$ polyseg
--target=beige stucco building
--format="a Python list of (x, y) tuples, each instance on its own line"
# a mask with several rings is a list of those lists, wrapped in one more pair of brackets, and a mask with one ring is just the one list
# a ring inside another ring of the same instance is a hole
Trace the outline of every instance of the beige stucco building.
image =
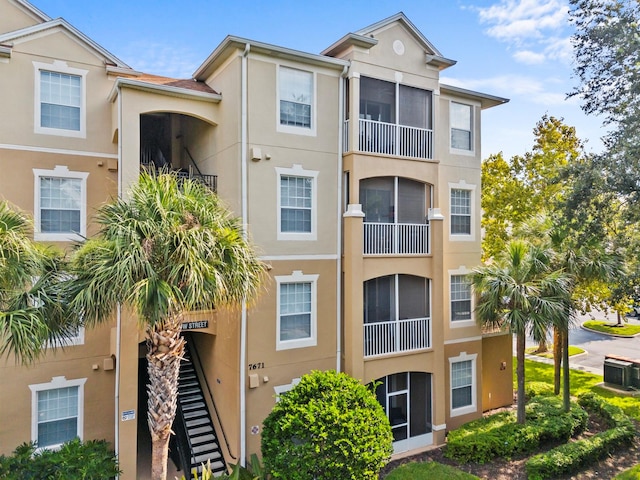
[[(172, 449), (176, 463), (212, 458), (219, 464), (241, 462), (260, 450), (261, 424), (279, 395), (291, 388), (302, 375), (314, 369), (342, 370), (366, 383), (378, 381), (377, 395), (392, 423), (396, 454), (444, 443), (446, 432), (512, 400), (511, 341), (509, 334), (484, 334), (474, 321), (472, 292), (464, 275), (480, 262), (481, 112), (508, 100), (439, 83), (440, 71), (453, 66), (402, 13), (345, 36), (317, 55), (229, 35), (186, 81), (138, 73), (62, 19), (54, 20), (24, 0), (0, 0), (0, 197), (35, 215), (36, 239), (64, 247), (95, 232), (91, 218), (95, 207), (127, 191), (142, 168), (167, 167), (207, 183), (239, 215), (269, 268), (265, 289), (257, 301), (233, 312), (196, 312), (183, 324), (191, 360), (181, 374), (180, 410)], [(138, 458), (147, 451), (144, 340), (133, 318), (123, 308), (109, 325), (83, 332), (62, 351), (51, 352), (32, 368), (14, 365), (11, 359), (0, 364), (2, 419), (0, 453), (9, 453), (17, 444), (30, 439), (52, 447), (71, 437), (108, 439), (117, 450), (125, 479), (137, 478)]]

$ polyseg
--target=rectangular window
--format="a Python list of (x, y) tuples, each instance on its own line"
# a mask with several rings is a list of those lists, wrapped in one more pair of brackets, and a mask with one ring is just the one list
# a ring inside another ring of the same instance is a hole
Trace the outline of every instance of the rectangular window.
[(451, 189), (451, 200), (450, 205), (451, 213), (450, 217), (451, 223), (451, 235), (471, 235), (471, 191), (462, 189)]
[(84, 396), (84, 385), (87, 378), (72, 380), (68, 380), (62, 377), (53, 377), (51, 382), (41, 384), (29, 385), (32, 395), (32, 440), (37, 443), (37, 448), (57, 448), (63, 443), (76, 438), (82, 439), (83, 434)]
[(313, 73), (285, 67), (280, 67), (279, 72), (280, 117), (280, 125), (305, 128), (310, 129), (312, 125), (313, 83)]
[(81, 77), (77, 75), (71, 75), (57, 72), (45, 71), (40, 71), (40, 80), (41, 126), (47, 128), (54, 128), (58, 129), (80, 131), (81, 93)]
[(280, 285), (280, 341), (307, 339), (311, 337), (311, 318), (312, 314), (311, 295), (311, 282), (304, 282), (302, 283), (286, 283)]
[(86, 180), (88, 176), (88, 172), (71, 172), (65, 167), (58, 166), (53, 170), (46, 170), (34, 169), (35, 183), (35, 204), (36, 240), (62, 241), (81, 240), (86, 234)]
[(452, 409), (456, 409), (464, 407), (468, 407), (473, 405), (473, 364), (472, 360), (463, 360), (465, 361), (453, 362), (451, 365), (451, 401)]
[(451, 148), (454, 149), (473, 151), (472, 132), (472, 106), (454, 102), (450, 102), (450, 109), (451, 141)]
[(81, 202), (81, 180), (72, 178), (40, 177), (40, 231), (43, 233), (76, 233), (80, 232)]
[(316, 292), (318, 275), (304, 275), (299, 271), (294, 271), (292, 275), (275, 277), (277, 284), (277, 350), (306, 347), (316, 345), (317, 330), (316, 319)]
[(450, 284), (451, 306), (451, 318), (452, 322), (459, 321), (471, 320), (471, 285), (466, 275), (452, 275)]
[(77, 436), (78, 414), (78, 386), (47, 390), (37, 392), (38, 418), (38, 429), (37, 446), (41, 448), (59, 445)]
[(312, 195), (313, 179), (308, 177), (281, 176), (280, 182), (281, 196), (281, 232), (312, 233)]

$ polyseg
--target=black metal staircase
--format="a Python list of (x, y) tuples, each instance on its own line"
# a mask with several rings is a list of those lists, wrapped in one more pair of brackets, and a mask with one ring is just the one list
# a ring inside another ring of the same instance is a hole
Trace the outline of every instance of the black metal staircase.
[(184, 359), (181, 363), (178, 386), (178, 407), (173, 427), (175, 434), (180, 461), (185, 477), (190, 478), (196, 470), (200, 474), (203, 467), (209, 460), (214, 477), (226, 472), (226, 467), (208, 408), (205, 399), (202, 387), (198, 379), (191, 355), (189, 343), (186, 343), (184, 355)]

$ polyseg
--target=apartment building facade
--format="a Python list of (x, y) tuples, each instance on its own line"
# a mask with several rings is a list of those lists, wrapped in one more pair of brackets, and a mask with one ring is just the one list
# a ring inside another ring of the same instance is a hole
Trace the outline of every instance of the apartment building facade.
[[(259, 452), (261, 425), (279, 395), (291, 388), (303, 374), (315, 369), (344, 371), (365, 383), (378, 382), (376, 393), (393, 426), (395, 452), (399, 453), (444, 443), (446, 432), (490, 409), (512, 403), (511, 336), (503, 333), (484, 334), (474, 321), (472, 292), (464, 275), (480, 262), (480, 138), (482, 110), (507, 102), (502, 98), (440, 84), (440, 71), (453, 66), (402, 13), (345, 36), (318, 55), (232, 36), (226, 37), (187, 81), (139, 73), (61, 19), (52, 19), (25, 0), (0, 0), (0, 168), (0, 196), (34, 215), (37, 239), (68, 248), (74, 240), (96, 233), (90, 216), (98, 205), (127, 192), (142, 168), (167, 167), (208, 184), (241, 219), (269, 269), (263, 294), (254, 302), (235, 311), (192, 312), (183, 324), (190, 360), (181, 375), (181, 403), (173, 450), (177, 464), (212, 458), (221, 465), (240, 462)], [(0, 437), (0, 453), (8, 453), (21, 441), (38, 440), (42, 446), (54, 446), (70, 436), (107, 439), (116, 446), (125, 478), (136, 478), (146, 427), (144, 334), (124, 307), (107, 326), (83, 332), (62, 351), (51, 352), (34, 367), (0, 364), (0, 377), (11, 387), (0, 392), (5, 418)]]

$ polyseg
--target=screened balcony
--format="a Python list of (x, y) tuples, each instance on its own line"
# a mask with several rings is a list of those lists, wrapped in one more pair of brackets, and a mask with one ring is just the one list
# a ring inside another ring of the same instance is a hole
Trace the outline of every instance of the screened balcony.
[(421, 277), (400, 274), (380, 277), (364, 282), (364, 358), (395, 353), (415, 351), (431, 348), (431, 329), (429, 279)]
[(367, 152), (395, 156), (429, 159), (433, 158), (432, 97), (431, 91), (421, 89), (365, 77), (360, 77), (360, 96), (358, 120), (358, 140), (352, 143), (349, 138), (350, 120), (346, 120), (344, 126), (344, 151), (354, 149), (361, 152)]
[(360, 184), (360, 198), (365, 216), (363, 225), (364, 231), (364, 239), (363, 254), (368, 255), (425, 255), (430, 253), (430, 238), (429, 225), (426, 219), (428, 185), (408, 179), (397, 177), (377, 177), (363, 180)]

